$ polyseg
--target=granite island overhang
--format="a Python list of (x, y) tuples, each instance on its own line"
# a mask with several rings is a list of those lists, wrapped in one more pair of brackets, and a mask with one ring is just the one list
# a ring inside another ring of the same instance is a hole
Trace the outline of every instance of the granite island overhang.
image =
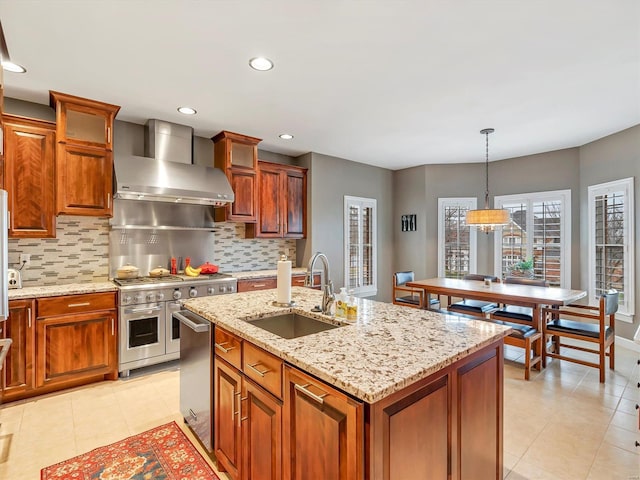
[(286, 312), (298, 312), (331, 323), (341, 323), (335, 318), (311, 312), (312, 308), (321, 303), (322, 292), (302, 287), (292, 287), (292, 299), (297, 305), (291, 308), (276, 307), (271, 304), (276, 298), (276, 289), (192, 299), (184, 302), (186, 308), (231, 332), (353, 396), (368, 403), (374, 403), (503, 338), (512, 330), (500, 325), (364, 299), (358, 299), (358, 321), (337, 328), (293, 339), (285, 339), (253, 325), (248, 320)]

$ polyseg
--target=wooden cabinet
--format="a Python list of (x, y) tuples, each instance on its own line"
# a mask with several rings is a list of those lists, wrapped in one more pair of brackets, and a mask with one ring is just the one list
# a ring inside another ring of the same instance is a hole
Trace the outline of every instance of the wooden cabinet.
[(115, 293), (98, 293), (87, 295), (74, 295), (37, 299), (36, 342), (36, 386), (45, 390), (56, 389), (103, 379), (117, 379), (117, 314), (115, 308)]
[(370, 412), (369, 479), (374, 480), (467, 479), (502, 479), (502, 387), (503, 369), (502, 346), (499, 342), (469, 356), (431, 376), (387, 397), (371, 406)]
[(13, 343), (10, 348), (2, 371), (4, 387), (4, 401), (12, 401), (29, 395), (35, 387), (35, 321), (34, 317), (35, 311), (34, 299), (27, 300), (10, 300), (9, 305), (9, 315), (2, 330), (2, 338), (11, 338)]
[(214, 165), (224, 171), (228, 178), (235, 196), (234, 202), (227, 206), (215, 209), (215, 221), (231, 221), (251, 223), (255, 223), (257, 219), (256, 190), (257, 166), (257, 146), (261, 139), (226, 131), (222, 131), (211, 139), (214, 143)]
[[(241, 292), (254, 291), (275, 288), (277, 287), (277, 277), (272, 276), (270, 277), (265, 277), (254, 279), (239, 279), (237, 283), (237, 293)], [(292, 275), (291, 280), (291, 286), (305, 286), (305, 274), (298, 274), (296, 275)], [(315, 274), (314, 277), (314, 288), (319, 289), (321, 278), (320, 274)]]
[(253, 291), (276, 288), (277, 286), (277, 277), (263, 277), (265, 278), (251, 279), (239, 279), (237, 283), (237, 291), (238, 293), (242, 292)]
[[(258, 478), (268, 480), (280, 480), (282, 476), (281, 434), (282, 424), (282, 360), (216, 326), (215, 340), (214, 379), (214, 451), (220, 468), (233, 479), (249, 480)], [(238, 357), (242, 359), (241, 365), (237, 363)]]
[(241, 429), (240, 406), (242, 390), (242, 376), (238, 371), (221, 360), (215, 359), (214, 366), (214, 451), (220, 469), (227, 472), (232, 479), (236, 480), (240, 478), (241, 444)]
[(283, 451), (283, 479), (288, 480), (301, 480), (309, 478), (321, 478), (341, 480), (359, 480), (364, 478), (364, 405), (341, 392), (293, 367), (286, 366), (284, 376)]
[(57, 92), (50, 91), (51, 106), (56, 109), (56, 137), (57, 141), (56, 164), (56, 213), (79, 215), (100, 216), (112, 216), (113, 125), (119, 106), (104, 103)]
[(269, 480), (280, 480), (282, 476), (282, 402), (265, 392), (251, 381), (244, 378), (241, 398), (242, 404), (241, 411), (243, 415), (241, 419), (243, 452), (242, 480), (262, 479)]
[(306, 169), (298, 167), (259, 161), (258, 165), (257, 208), (257, 223), (246, 226), (246, 238), (294, 238), (298, 239), (306, 237)]
[(54, 180), (55, 160), (55, 124), (46, 121), (34, 120), (12, 115), (4, 115), (5, 167), (5, 188), (8, 193), (8, 209), (10, 213), (10, 221), (9, 236), (15, 238), (55, 238), (55, 184)]

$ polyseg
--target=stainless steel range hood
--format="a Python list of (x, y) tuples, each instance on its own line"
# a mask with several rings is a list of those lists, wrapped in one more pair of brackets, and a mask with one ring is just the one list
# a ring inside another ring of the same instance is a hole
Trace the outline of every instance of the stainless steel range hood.
[(116, 156), (114, 160), (115, 178), (115, 191), (114, 198), (133, 200), (158, 201), (166, 202), (222, 206), (234, 201), (234, 194), (225, 174), (219, 169), (197, 165), (163, 161), (145, 157), (130, 156), (126, 157)]
[(234, 194), (226, 176), (220, 169), (192, 164), (192, 127), (156, 120), (147, 121), (145, 136), (145, 153), (147, 157), (114, 155), (115, 190), (113, 198), (218, 206), (222, 206), (234, 201)]

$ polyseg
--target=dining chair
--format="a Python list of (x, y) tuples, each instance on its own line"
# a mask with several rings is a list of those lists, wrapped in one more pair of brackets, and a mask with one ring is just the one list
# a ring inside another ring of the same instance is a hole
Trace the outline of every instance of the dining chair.
[[(405, 283), (414, 281), (414, 271), (403, 271), (393, 273), (393, 304), (402, 305), (420, 309), (425, 308), (425, 300), (424, 291), (421, 289), (407, 287)], [(430, 299), (430, 308), (439, 308), (439, 299)]]
[[(537, 365), (539, 370), (542, 363), (542, 332), (538, 321), (534, 322), (533, 315), (533, 309), (530, 307), (511, 305), (505, 305), (490, 313), (490, 320), (496, 323), (511, 327), (513, 330), (504, 340), (505, 344), (522, 348), (525, 350), (525, 380), (530, 380), (530, 370)], [(504, 282), (506, 284), (518, 284), (545, 287), (549, 287), (549, 281), (542, 279), (532, 279), (516, 277), (507, 277)]]
[[(609, 369), (615, 369), (615, 314), (618, 308), (619, 293), (614, 289), (600, 296), (598, 306), (591, 306), (574, 304), (557, 308), (543, 308), (543, 335), (542, 366), (546, 366), (546, 357), (555, 358), (599, 369), (600, 384), (605, 382), (605, 358), (609, 356)], [(564, 354), (561, 350), (563, 348), (572, 349), (598, 355), (598, 362), (593, 362)], [(561, 342), (562, 337), (581, 342), (578, 344)], [(554, 351), (549, 351), (547, 347), (547, 339), (550, 335), (552, 338), (551, 347)], [(582, 342), (597, 344), (597, 348), (587, 346), (583, 346)]]
[[(448, 310), (451, 312), (472, 315), (486, 319), (487, 314), (498, 308), (498, 304), (491, 302), (468, 299), (464, 299), (458, 302), (451, 303), (451, 297), (448, 297)], [(491, 282), (499, 282), (499, 278), (495, 276), (478, 274), (468, 274), (463, 277), (464, 280), (482, 280), (489, 278)]]

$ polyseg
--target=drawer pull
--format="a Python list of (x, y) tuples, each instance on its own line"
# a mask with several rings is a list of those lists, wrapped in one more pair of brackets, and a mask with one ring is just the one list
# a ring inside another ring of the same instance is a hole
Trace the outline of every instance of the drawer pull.
[(68, 308), (75, 307), (90, 306), (91, 303), (89, 302), (84, 302), (80, 303), (68, 304)]
[(27, 308), (28, 322), (28, 328), (31, 328), (32, 324), (31, 313), (31, 307), (29, 307)]
[(251, 284), (252, 288), (259, 288), (264, 287), (267, 285), (265, 284)]
[(237, 347), (230, 347), (226, 348), (222, 345), (226, 345), (230, 342), (225, 342), (221, 343), (214, 343), (215, 347), (222, 351), (225, 354), (230, 352), (230, 351), (235, 349)]
[(198, 418), (196, 413), (190, 408), (189, 411), (189, 413), (194, 420), (195, 421), (197, 422)]
[(294, 388), (298, 391), (309, 397), (322, 405), (324, 402), (323, 398), (324, 399), (328, 394), (326, 393), (318, 395), (313, 393), (306, 388), (310, 386), (310, 384), (301, 385), (297, 384), (295, 384)]
[(264, 377), (266, 373), (268, 373), (272, 370), (266, 369), (268, 370), (261, 371), (256, 368), (257, 365), (260, 365), (260, 362), (256, 362), (258, 363), (251, 364), (247, 364), (248, 369), (249, 368), (262, 377)]

